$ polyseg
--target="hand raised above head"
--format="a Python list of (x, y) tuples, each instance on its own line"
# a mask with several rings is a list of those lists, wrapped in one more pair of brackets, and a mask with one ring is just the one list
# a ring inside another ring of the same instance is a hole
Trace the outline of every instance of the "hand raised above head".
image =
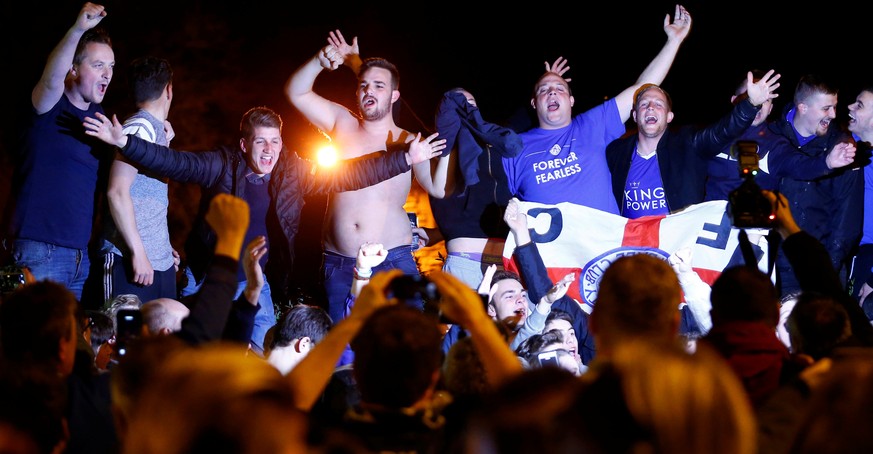
[(247, 282), (262, 287), (264, 286), (264, 276), (260, 261), (268, 251), (266, 238), (263, 236), (258, 236), (249, 242), (243, 254), (242, 260)]
[(327, 45), (318, 52), (317, 57), (319, 62), (323, 68), (332, 71), (338, 68), (343, 64), (344, 60), (335, 47), (331, 45)]
[(441, 298), (439, 304), (441, 312), (448, 318), (467, 328), (478, 323), (488, 323), (490, 319), (483, 304), (481, 297), (464, 283), (454, 276), (439, 270), (435, 270), (428, 275), (429, 279), (436, 284)]
[(781, 85), (777, 82), (781, 78), (780, 74), (775, 73), (775, 70), (771, 69), (755, 83), (751, 70), (747, 74), (746, 88), (749, 100), (754, 106), (761, 106), (768, 100), (778, 97), (775, 91)]
[(542, 297), (541, 301), (550, 305), (561, 298), (565, 296), (573, 282), (575, 281), (575, 274), (571, 272), (565, 275), (562, 279), (555, 283), (553, 287)]
[(483, 279), (477, 291), (478, 295), (486, 296), (490, 298), (491, 284), (493, 277), (496, 272), (497, 268), (497, 264), (492, 264), (488, 266), (483, 274)]
[(334, 47), (339, 55), (344, 59), (346, 59), (353, 55), (359, 55), (360, 51), (357, 37), (353, 37), (351, 44), (347, 43), (340, 30), (337, 30), (329, 32), (328, 44)]
[[(570, 70), (570, 68), (568, 65), (568, 60), (560, 56), (550, 65), (546, 60), (545, 64), (545, 68), (546, 72), (552, 72), (557, 74), (563, 77), (564, 74)], [(572, 80), (569, 78), (564, 78), (566, 82), (570, 82)]]
[(513, 232), (528, 228), (527, 215), (520, 207), (520, 201), (514, 197), (510, 199), (504, 212), (503, 219)]
[(664, 23), (664, 28), (669, 40), (674, 40), (683, 41), (687, 36), (691, 27), (692, 21), (690, 13), (681, 5), (677, 4), (675, 10), (673, 21), (671, 22), (669, 14), (665, 16)]
[(103, 5), (88, 2), (83, 5), (76, 22), (76, 27), (83, 31), (91, 29), (99, 24), (107, 14)]
[(220, 238), (224, 236), (233, 237), (240, 237), (241, 241), (244, 237), (249, 225), (250, 215), (248, 204), (241, 198), (225, 193), (217, 194), (211, 201), (205, 219), (216, 234)]

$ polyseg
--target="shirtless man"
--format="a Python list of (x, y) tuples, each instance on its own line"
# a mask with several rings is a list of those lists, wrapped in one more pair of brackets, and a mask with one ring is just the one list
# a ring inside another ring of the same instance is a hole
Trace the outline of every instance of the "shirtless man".
[[(436, 151), (445, 148), (445, 140), (435, 140), (435, 134), (425, 139), (396, 125), (392, 115), (393, 104), (400, 98), (398, 70), (393, 64), (383, 58), (370, 58), (360, 61), (356, 37), (349, 46), (338, 31), (330, 34), (329, 43), (294, 72), (287, 83), (286, 90), (290, 103), (315, 127), (329, 134), (341, 150), (341, 158), (348, 159), (403, 145), (412, 140), (428, 140)], [(364, 189), (331, 194), (328, 201), (323, 234), (323, 283), (328, 299), (328, 312), (335, 323), (343, 318), (344, 305), (353, 279), (357, 251), (362, 243), (382, 243), (389, 252), (388, 258), (372, 272), (399, 267), (406, 274), (420, 274), (413, 256), (411, 224), (403, 207), (411, 187), (413, 175), (425, 191), (436, 197), (444, 197), (448, 158), (444, 157), (432, 164), (428, 162), (413, 165), (411, 171)], [(340, 104), (329, 100), (313, 91), (314, 81), (324, 69), (331, 71), (340, 67), (344, 62), (354, 70), (359, 65), (356, 95), (358, 106), (357, 114)], [(354, 61), (345, 57), (354, 54)]]

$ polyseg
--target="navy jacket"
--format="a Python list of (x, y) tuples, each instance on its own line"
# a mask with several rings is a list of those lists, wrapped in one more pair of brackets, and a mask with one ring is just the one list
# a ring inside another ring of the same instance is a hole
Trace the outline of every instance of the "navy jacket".
[[(860, 241), (863, 218), (863, 198), (864, 186), (863, 171), (854, 165), (835, 170), (823, 177), (807, 181), (785, 178), (781, 180), (779, 189), (788, 199), (792, 214), (799, 227), (821, 242), (829, 254), (835, 270), (840, 270), (844, 261), (850, 257), (852, 250)], [(838, 128), (836, 124), (832, 124), (825, 135), (816, 137), (804, 145), (800, 145), (793, 128), (787, 117), (794, 105), (787, 105), (779, 120), (771, 124), (771, 130), (786, 137), (796, 149), (796, 152), (811, 157), (825, 156), (837, 143), (851, 141), (851, 137), (845, 132)], [(783, 265), (787, 262), (780, 257), (780, 261)]]
[(481, 238), (505, 238), (510, 231), (502, 218), (503, 212), (511, 197), (502, 160), (518, 155), (522, 148), (521, 138), (512, 130), (483, 120), (478, 108), (469, 104), (463, 94), (449, 90), (444, 95), (438, 107), (435, 117), (435, 123), (441, 138), (447, 139), (444, 156), (456, 148), (459, 170), (463, 181), (455, 191), (441, 199), (430, 197), (431, 209), (445, 242), (460, 237)]

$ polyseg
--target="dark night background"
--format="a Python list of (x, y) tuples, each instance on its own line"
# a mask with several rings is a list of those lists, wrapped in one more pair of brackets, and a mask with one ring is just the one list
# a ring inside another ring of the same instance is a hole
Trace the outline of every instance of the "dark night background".
[[(362, 3), (249, 1), (244, 3), (158, 0), (144, 2), (105, 0), (108, 16), (100, 23), (113, 37), (117, 68), (103, 107), (123, 118), (134, 110), (126, 95), (125, 70), (132, 58), (149, 54), (169, 59), (174, 69), (174, 101), (169, 117), (177, 134), (172, 144), (175, 149), (198, 150), (238, 141), (238, 121), (247, 108), (266, 104), (283, 115), (286, 147), (307, 158), (325, 139), (295, 112), (283, 94), (284, 84), (293, 71), (325, 44), (329, 30), (340, 29), (348, 40), (358, 35), (363, 56), (383, 56), (397, 64), (401, 74), (400, 126), (413, 130), (432, 127), (433, 112), (444, 90), (463, 85), (475, 95), (485, 119), (503, 124), (515, 115), (531, 115), (528, 102), (532, 85), (544, 69), (543, 62), (561, 56), (568, 57), (577, 113), (629, 87), (665, 42), (662, 19), (673, 14), (675, 2), (657, 1), (637, 5), (624, 2), (522, 2), (523, 8), (499, 3), (475, 6), (477, 13), (464, 11), (473, 3), (447, 2)], [(663, 85), (674, 99), (675, 124), (707, 123), (727, 112), (733, 88), (748, 68), (775, 69), (783, 75), (774, 115), (790, 100), (795, 82), (804, 73), (820, 73), (832, 79), (841, 90), (839, 109), (841, 121), (861, 86), (870, 82), (871, 8), (867, 2), (837, 0), (812, 4), (815, 8), (801, 7), (797, 2), (691, 1), (684, 4), (693, 16), (693, 27)], [(0, 188), (0, 202), (8, 203), (11, 122), (27, 105), (29, 94), (40, 75), (47, 56), (74, 21), (83, 1), (22, 1), (5, 7), (4, 54), (8, 102), (2, 129), (3, 184)], [(325, 199), (314, 196), (307, 205), (298, 243), (297, 280), (309, 283), (315, 280), (320, 259), (319, 234)], [(171, 210), (173, 242), (181, 247), (198, 195), (196, 188), (173, 184)], [(318, 78), (315, 90), (354, 109), (355, 78), (346, 67)]]

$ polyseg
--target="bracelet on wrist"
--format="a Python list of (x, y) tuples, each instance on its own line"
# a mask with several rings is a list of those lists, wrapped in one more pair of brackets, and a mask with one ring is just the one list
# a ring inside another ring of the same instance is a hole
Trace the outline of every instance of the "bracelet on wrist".
[(355, 279), (362, 280), (369, 280), (372, 276), (373, 273), (372, 268), (359, 269), (358, 267), (354, 267), (354, 275)]

